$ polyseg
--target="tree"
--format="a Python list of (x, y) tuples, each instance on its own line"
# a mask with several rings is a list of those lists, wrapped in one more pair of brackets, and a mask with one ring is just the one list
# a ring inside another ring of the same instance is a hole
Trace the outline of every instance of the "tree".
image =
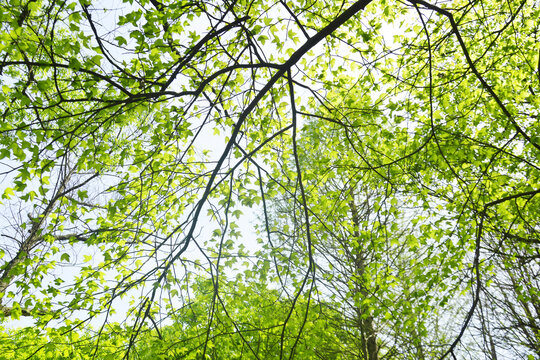
[[(385, 175), (361, 166), (371, 150), (360, 149), (364, 142), (357, 134), (373, 139), (369, 146), (378, 149), (387, 149), (386, 156), (391, 157), (403, 150), (397, 145), (391, 145), (390, 140), (406, 145), (407, 135), (405, 131), (394, 131), (392, 139), (376, 139), (378, 132), (388, 131), (395, 124), (381, 116), (382, 111), (369, 107), (372, 101), (367, 93), (359, 94), (350, 89), (346, 95), (329, 93), (319, 109), (306, 120), (300, 134), (297, 151), (290, 149), (282, 154), (283, 163), (275, 167), (266, 191), (271, 210), (266, 220), (271, 239), (267, 257), (276, 264), (274, 272), (282, 285), (285, 278), (297, 278), (292, 283), (303, 284), (302, 280), (309, 276), (324, 299), (332, 299), (345, 315), (341, 323), (333, 323), (334, 329), (349, 329), (349, 336), (342, 340), (348, 348), (346, 359), (436, 358), (446, 340), (436, 329), (453, 308), (440, 309), (438, 305), (447, 297), (452, 281), (448, 278), (441, 284), (440, 267), (430, 256), (439, 252), (437, 246), (424, 231), (430, 227), (423, 219), (427, 213), (416, 205), (418, 199), (403, 190), (400, 181), (380, 181)], [(304, 209), (298, 200), (298, 195), (290, 191), (276, 192), (275, 188), (294, 189), (296, 178), (292, 174), (283, 182), (278, 173), (296, 174), (296, 164), (302, 164), (301, 170), (309, 215), (304, 216)], [(308, 231), (311, 235), (313, 266), (316, 270), (311, 275), (305, 272), (305, 263), (309, 262), (308, 253), (300, 251)], [(354, 105), (347, 106), (342, 99), (356, 99)], [(397, 169), (393, 169), (396, 180), (403, 173)], [(301, 259), (294, 253), (305, 253)]]
[[(298, 298), (295, 306), (287, 298), (283, 292), (277, 289), (269, 289), (269, 284), (255, 274), (256, 278), (249, 278), (249, 270), (246, 275), (239, 276), (236, 280), (227, 281), (220, 285), (221, 291), (215, 300), (214, 284), (211, 279), (202, 279), (195, 281), (192, 302), (176, 315), (174, 326), (163, 328), (161, 337), (154, 332), (150, 334), (151, 341), (141, 342), (147, 344), (137, 351), (145, 358), (150, 359), (165, 353), (154, 352), (144, 349), (147, 345), (149, 349), (164, 349), (170, 353), (174, 353), (182, 359), (203, 358), (205, 354), (211, 358), (227, 358), (260, 359), (287, 357), (296, 357), (306, 359), (339, 359), (341, 345), (338, 332), (328, 332), (328, 324), (341, 315), (334, 311), (330, 303), (313, 305), (309, 314), (302, 312), (306, 299)], [(206, 324), (208, 313), (212, 313), (211, 325)], [(288, 318), (286, 327), (281, 323), (284, 318)], [(301, 335), (297, 336), (302, 326)]]
[[(416, 313), (432, 308), (435, 312), (456, 311), (439, 353), (441, 358), (484, 351), (469, 340), (476, 329), (502, 342), (494, 348), (516, 342), (480, 325), (488, 317), (529, 335), (528, 342), (512, 345), (519, 356), (533, 356), (538, 339), (532, 310), (539, 302), (532, 281), (538, 270), (538, 182), (540, 62), (537, 45), (539, 8), (535, 1), (456, 0), (449, 2), (362, 0), (356, 2), (164, 1), (146, 0), (118, 2), (115, 6), (89, 1), (6, 0), (0, 3), (0, 112), (0, 154), (2, 181), (2, 262), (0, 266), (0, 304), (5, 321), (31, 315), (37, 328), (50, 329), (54, 323), (62, 334), (96, 331), (93, 346), (98, 355), (116, 310), (122, 322), (115, 329), (119, 342), (114, 356), (132, 357), (142, 336), (159, 329), (186, 305), (194, 274), (204, 273), (213, 279), (213, 305), (220, 297), (223, 278), (259, 264), (250, 232), (240, 227), (243, 213), (269, 210), (266, 202), (279, 196), (289, 198), (302, 229), (288, 261), (305, 264), (301, 272), (282, 281), (269, 273), (271, 286), (282, 286), (290, 312), (280, 310), (282, 334), (288, 334), (288, 318), (298, 310), (308, 321), (319, 284), (317, 246), (324, 243), (330, 257), (333, 242), (314, 241), (328, 230), (310, 226), (310, 217), (327, 207), (337, 222), (342, 215), (349, 222), (348, 235), (355, 235), (353, 210), (373, 195), (381, 210), (388, 205), (387, 223), (366, 216), (359, 235), (368, 240), (397, 226), (397, 233), (406, 230), (403, 262), (425, 248), (414, 268), (430, 270), (411, 274), (419, 289), (439, 288), (435, 299), (404, 283), (396, 288), (405, 299), (415, 297)], [(349, 174), (338, 183), (344, 193), (332, 203), (310, 198), (309, 185), (327, 181), (303, 162), (318, 153), (321, 168), (339, 158), (331, 147), (341, 150)], [(309, 138), (315, 141), (319, 130), (332, 129), (325, 151), (316, 152), (318, 145), (301, 140), (301, 128), (316, 117), (320, 123)], [(342, 188), (354, 169), (365, 179), (365, 197)], [(212, 323), (219, 306), (207, 313), (207, 334), (219, 331)], [(262, 246), (272, 247), (272, 229), (263, 225)], [(295, 353), (283, 335), (280, 339), (280, 357)], [(380, 264), (381, 247), (367, 248), (374, 266)], [(368, 290), (382, 284), (367, 277), (361, 284)], [(419, 346), (395, 349), (419, 356)], [(300, 342), (304, 325), (290, 327)], [(28, 354), (39, 356), (43, 349), (37, 343)], [(381, 246), (395, 237), (379, 236)], [(409, 332), (403, 339), (421, 337)], [(101, 324), (92, 331), (89, 321)]]
[[(141, 331), (140, 340), (133, 348), (131, 357), (138, 360), (153, 359), (184, 359), (229, 358), (256, 359), (278, 358), (281, 352), (294, 352), (294, 356), (304, 359), (339, 359), (340, 347), (339, 333), (328, 332), (325, 325), (341, 315), (333, 311), (330, 304), (314, 306), (307, 320), (302, 312), (289, 313), (291, 306), (278, 289), (272, 290), (259, 278), (250, 278), (249, 271), (234, 280), (222, 281), (220, 294), (216, 300), (213, 280), (199, 277), (192, 282), (192, 296), (187, 304), (176, 312), (172, 323), (163, 326), (159, 329), (148, 327)], [(34, 328), (28, 328), (18, 331), (6, 331), (4, 353), (8, 360), (32, 357), (39, 359), (69, 359), (73, 358), (90, 359), (116, 359), (129, 344), (129, 338), (122, 335), (125, 331), (120, 324), (110, 324), (99, 339), (95, 330), (81, 334), (76, 331), (64, 333), (51, 329), (44, 333)], [(280, 320), (289, 314), (288, 330), (285, 334)], [(305, 328), (300, 337), (293, 336), (300, 326)], [(208, 313), (213, 314), (208, 324)], [(299, 303), (305, 302), (300, 298)], [(258, 273), (251, 274), (258, 277)]]
[(483, 296), (480, 300), (483, 304), (478, 315), (479, 331), (484, 340), (485, 352), (490, 354), (493, 358), (497, 358), (499, 354), (509, 354), (516, 358), (530, 358), (538, 357), (540, 348), (539, 317), (538, 270), (537, 262), (538, 254), (534, 254), (535, 250), (525, 245), (533, 239), (524, 238), (519, 241), (507, 243), (499, 238), (494, 238), (492, 243), (485, 244), (493, 254), (490, 263), (491, 269), (488, 280), (482, 287)]

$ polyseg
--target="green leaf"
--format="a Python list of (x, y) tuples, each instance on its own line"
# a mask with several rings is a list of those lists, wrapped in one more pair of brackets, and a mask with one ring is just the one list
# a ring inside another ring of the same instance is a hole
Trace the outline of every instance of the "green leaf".
[(11, 197), (15, 195), (13, 188), (9, 188), (9, 187), (5, 189), (2, 196), (2, 199), (10, 199)]
[(116, 36), (118, 37), (115, 37), (116, 42), (117, 40), (118, 46), (120, 46), (127, 45), (127, 41), (124, 37), (120, 36)]

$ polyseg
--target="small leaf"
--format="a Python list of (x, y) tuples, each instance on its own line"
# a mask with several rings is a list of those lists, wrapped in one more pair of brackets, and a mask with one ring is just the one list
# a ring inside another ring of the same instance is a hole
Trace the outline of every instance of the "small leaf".
[(120, 46), (127, 45), (127, 41), (124, 37), (120, 36), (116, 36), (118, 37), (115, 37), (116, 42), (117, 40), (118, 46)]
[(2, 199), (10, 199), (14, 194), (14, 190), (11, 188), (6, 188), (4, 191), (3, 196), (2, 194)]

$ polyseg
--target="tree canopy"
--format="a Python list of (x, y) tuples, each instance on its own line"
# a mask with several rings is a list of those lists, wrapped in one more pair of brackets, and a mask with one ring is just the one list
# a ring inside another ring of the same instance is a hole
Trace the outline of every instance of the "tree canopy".
[[(44, 0), (0, 0), (0, 351), (9, 359), (159, 359), (388, 359), (501, 358), (532, 359), (540, 357), (540, 150), (540, 2), (533, 0), (418, 0), (300, 1)], [(15, 329), (14, 320), (28, 320)]]

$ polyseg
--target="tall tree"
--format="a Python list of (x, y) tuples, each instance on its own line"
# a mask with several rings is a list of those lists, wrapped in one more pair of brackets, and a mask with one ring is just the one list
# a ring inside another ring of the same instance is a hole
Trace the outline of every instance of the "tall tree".
[[(397, 145), (391, 145), (388, 139), (376, 139), (378, 132), (387, 131), (394, 125), (371, 101), (367, 93), (353, 94), (354, 90), (349, 90), (346, 98), (339, 94), (329, 94), (320, 109), (312, 114), (304, 113), (306, 117), (298, 142), (297, 150), (290, 149), (283, 154), (284, 164), (274, 167), (275, 173), (268, 178), (267, 189), (270, 214), (266, 219), (271, 234), (268, 255), (275, 264), (275, 274), (282, 284), (284, 278), (297, 277), (296, 283), (303, 285), (302, 278), (310, 275), (306, 270), (305, 263), (309, 262), (309, 253), (304, 251), (304, 257), (294, 256), (303, 249), (303, 241), (310, 233), (314, 271), (309, 281), (323, 294), (322, 299), (333, 299), (345, 315), (343, 322), (334, 324), (336, 329), (349, 329), (349, 336), (342, 340), (349, 348), (344, 358), (365, 359), (394, 358), (430, 358), (436, 356), (445, 339), (435, 333), (437, 322), (449, 314), (443, 309), (439, 309), (437, 305), (448, 293), (440, 283), (439, 267), (430, 256), (438, 253), (435, 243), (422, 233), (428, 226), (422, 219), (427, 214), (416, 206), (417, 198), (403, 191), (402, 169), (391, 169), (397, 179), (392, 182), (385, 181), (387, 170), (381, 173), (362, 166), (371, 149), (387, 149), (386, 157), (403, 150)], [(275, 188), (300, 190), (295, 176), (297, 164), (301, 166), (308, 215), (304, 216), (305, 209), (294, 192), (275, 192)], [(407, 144), (407, 135), (405, 131), (393, 131), (398, 144)], [(288, 182), (281, 182), (278, 173), (284, 169), (289, 176)], [(345, 105), (352, 98), (356, 98), (354, 105)]]

